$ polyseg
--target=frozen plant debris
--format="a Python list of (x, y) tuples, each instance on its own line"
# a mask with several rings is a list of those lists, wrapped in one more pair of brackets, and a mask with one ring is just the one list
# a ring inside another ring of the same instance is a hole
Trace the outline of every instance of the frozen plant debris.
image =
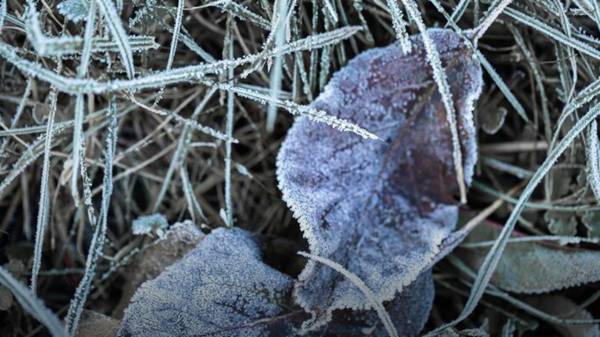
[[(284, 199), (299, 221), (312, 254), (335, 261), (364, 281), (380, 302), (392, 300), (394, 296), (415, 281), (437, 257), (443, 240), (451, 234), (457, 221), (458, 209), (456, 199), (459, 189), (453, 163), (453, 147), (444, 104), (435, 83), (421, 36), (413, 36), (410, 40), (412, 52), (405, 54), (397, 44), (362, 53), (336, 74), (311, 107), (325, 111), (330, 115), (352, 122), (376, 133), (382, 141), (365, 139), (349, 133), (343, 133), (304, 117), (299, 118), (291, 129), (279, 153), (277, 173)], [(440, 56), (456, 110), (466, 184), (470, 183), (477, 154), (472, 110), (482, 88), (482, 70), (459, 35), (449, 30), (431, 29), (427, 33)], [(297, 303), (314, 316), (303, 325), (305, 330), (315, 329), (329, 321), (335, 309), (368, 309), (372, 305), (353, 284), (325, 266), (309, 261), (295, 285), (294, 295)]]
[(117, 336), (122, 337), (183, 337), (200, 336), (243, 337), (290, 336), (293, 332), (287, 316), (293, 281), (290, 277), (273, 269), (262, 262), (260, 250), (249, 232), (237, 228), (229, 229), (220, 228), (212, 232), (203, 239), (198, 246), (189, 253), (180, 261), (169, 267), (155, 279), (144, 283), (137, 291), (125, 313), (121, 328)]
[(144, 216), (138, 218), (133, 221), (132, 226), (133, 234), (138, 235), (149, 235), (154, 233), (160, 238), (164, 237), (165, 231), (169, 226), (167, 220), (165, 216), (161, 214), (157, 213), (152, 215)]

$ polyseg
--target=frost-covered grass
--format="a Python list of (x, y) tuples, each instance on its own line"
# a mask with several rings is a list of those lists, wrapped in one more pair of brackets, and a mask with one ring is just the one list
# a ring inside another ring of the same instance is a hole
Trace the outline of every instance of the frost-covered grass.
[[(515, 301), (480, 301), (499, 292), (487, 285), (514, 228), (531, 236), (584, 237), (594, 242), (600, 232), (598, 198), (600, 187), (596, 117), (600, 112), (600, 17), (597, 1), (423, 0), (256, 0), (173, 1), (153, 0), (0, 0), (0, 264), (13, 260), (24, 262), (27, 272), (16, 276), (32, 290), (27, 291), (10, 276), (1, 276), (0, 282), (16, 293), (19, 303), (0, 313), (0, 326), (8, 325), (18, 336), (39, 332), (39, 323), (21, 315), (27, 311), (57, 334), (56, 320), (31, 296), (36, 293), (60, 318), (66, 317), (68, 333), (74, 330), (83, 307), (109, 313), (117, 300), (122, 267), (130, 256), (152, 239), (133, 236), (131, 224), (137, 217), (161, 212), (171, 222), (190, 218), (206, 229), (230, 225), (255, 230), (270, 239), (280, 238), (305, 246), (276, 186), (274, 157), (294, 115), (305, 115), (345, 132), (353, 132), (365, 138), (377, 138), (377, 133), (308, 106), (336, 71), (359, 52), (396, 41), (409, 50), (408, 37), (429, 27), (449, 27), (464, 36), (486, 73), (484, 91), (476, 106), (477, 124), (497, 133), (489, 134), (479, 127), (480, 159), (471, 192), (462, 187), (462, 153), (455, 148), (454, 158), (467, 218), (499, 199), (507, 201), (491, 218), (505, 227), (476, 276), (448, 284), (447, 276), (455, 277), (455, 268), (443, 263), (434, 270), (440, 289), (428, 331), (450, 322), (480, 326), (485, 317), (510, 319), (524, 329), (538, 316), (522, 305), (523, 317), (508, 315)], [(426, 49), (452, 126), (454, 122), (452, 99), (434, 47)], [(298, 273), (300, 260), (274, 244), (269, 251), (273, 263), (291, 274)], [(447, 308), (448, 301), (467, 303), (464, 309)], [(593, 289), (583, 288), (581, 298), (593, 297)], [(458, 144), (458, 132), (453, 133), (454, 144)]]

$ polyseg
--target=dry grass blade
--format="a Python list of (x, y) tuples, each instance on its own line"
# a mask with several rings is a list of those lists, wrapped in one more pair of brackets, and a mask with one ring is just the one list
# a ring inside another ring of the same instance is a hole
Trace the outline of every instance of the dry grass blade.
[(373, 293), (360, 278), (355, 275), (336, 262), (319, 256), (304, 252), (298, 252), (299, 255), (306, 257), (323, 264), (331, 268), (342, 275), (353, 283), (364, 295), (369, 301), (377, 313), (387, 332), (390, 337), (399, 337), (398, 333), (389, 315), (381, 303), (377, 301), (375, 296)]

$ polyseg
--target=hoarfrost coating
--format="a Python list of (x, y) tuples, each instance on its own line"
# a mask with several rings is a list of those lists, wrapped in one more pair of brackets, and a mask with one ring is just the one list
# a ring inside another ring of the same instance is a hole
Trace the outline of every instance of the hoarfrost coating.
[[(451, 135), (443, 102), (432, 76), (421, 36), (412, 36), (412, 51), (406, 55), (397, 44), (364, 52), (355, 58), (334, 76), (312, 107), (357, 124), (376, 134), (381, 140), (364, 139), (352, 134), (343, 133), (303, 117), (299, 118), (291, 129), (279, 153), (277, 173), (284, 199), (297, 217), (312, 254), (335, 261), (362, 279), (381, 301), (391, 300), (395, 294), (412, 283), (434, 260), (442, 242), (454, 230), (458, 211), (455, 200), (458, 188), (453, 161)], [(460, 37), (450, 30), (430, 29), (428, 33), (440, 56), (450, 87), (456, 112), (466, 184), (470, 183), (476, 158), (476, 142), (472, 111), (482, 87), (482, 74), (480, 66)], [(334, 309), (365, 309), (371, 306), (359, 290), (334, 271), (310, 260), (296, 282), (294, 294), (297, 302), (314, 316), (305, 325), (305, 329), (313, 329), (329, 321)]]
[(230, 229), (220, 228), (205, 237), (196, 248), (153, 280), (146, 282), (138, 289), (125, 313), (122, 325), (118, 336), (160, 337), (225, 336), (255, 337), (262, 336), (286, 336), (291, 334), (291, 326), (284, 320), (276, 317), (284, 313), (293, 283), (291, 278), (271, 268), (262, 262), (260, 250), (249, 232), (236, 228)]

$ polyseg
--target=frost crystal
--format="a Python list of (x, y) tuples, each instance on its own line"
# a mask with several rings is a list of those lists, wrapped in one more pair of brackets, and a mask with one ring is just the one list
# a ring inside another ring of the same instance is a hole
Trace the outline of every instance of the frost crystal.
[[(362, 279), (381, 302), (392, 300), (396, 293), (413, 283), (436, 259), (442, 243), (453, 231), (457, 218), (456, 196), (459, 190), (454, 168), (452, 139), (443, 102), (434, 81), (421, 37), (414, 35), (411, 39), (412, 52), (404, 54), (398, 44), (362, 53), (336, 74), (311, 107), (356, 124), (374, 132), (381, 140), (364, 139), (351, 133), (343, 133), (304, 117), (299, 118), (290, 131), (279, 153), (277, 173), (283, 197), (298, 219), (312, 254), (335, 261)], [(470, 183), (476, 158), (476, 143), (472, 112), (475, 99), (479, 96), (482, 85), (481, 68), (459, 36), (450, 30), (430, 29), (428, 34), (438, 51), (445, 71), (456, 111), (466, 184)], [(368, 309), (371, 305), (354, 285), (326, 266), (309, 261), (296, 283), (294, 293), (296, 301), (314, 316), (303, 325), (308, 331), (329, 322), (335, 309)]]
[(221, 228), (214, 231), (203, 239), (198, 246), (185, 256), (182, 260), (171, 266), (155, 279), (144, 283), (137, 291), (125, 313), (121, 328), (117, 336), (122, 337), (189, 337), (194, 336), (245, 337), (292, 336), (291, 326), (286, 319), (293, 282), (291, 278), (271, 268), (262, 262), (260, 251), (250, 234), (240, 229), (225, 229)]

